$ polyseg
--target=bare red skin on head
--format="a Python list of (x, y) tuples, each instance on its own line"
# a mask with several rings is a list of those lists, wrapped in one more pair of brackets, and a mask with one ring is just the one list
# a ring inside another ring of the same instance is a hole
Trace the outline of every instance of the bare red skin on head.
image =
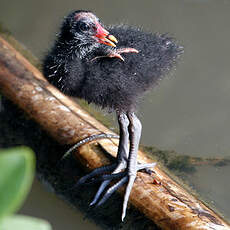
[(109, 32), (103, 28), (100, 24), (101, 23), (95, 22), (96, 28), (97, 28), (97, 32), (96, 37), (101, 38), (103, 38), (109, 35)]

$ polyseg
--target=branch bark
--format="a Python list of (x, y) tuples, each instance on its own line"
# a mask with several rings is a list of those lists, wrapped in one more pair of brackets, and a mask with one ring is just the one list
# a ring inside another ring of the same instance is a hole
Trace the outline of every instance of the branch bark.
[[(3, 39), (0, 37), (0, 92), (15, 103), (37, 122), (54, 138), (61, 144), (73, 144), (82, 139), (93, 134), (104, 133), (113, 133), (83, 110), (69, 98), (64, 95), (46, 81), (38, 69), (31, 65), (25, 58)], [(170, 178), (160, 168), (156, 167), (154, 176), (139, 172), (130, 196), (130, 202), (163, 229), (191, 230), (200, 229), (230, 229), (229, 224), (203, 203), (189, 193)], [(102, 139), (82, 146), (75, 152), (76, 159), (80, 161), (83, 166), (89, 170), (93, 169), (109, 162), (105, 156), (95, 151), (93, 146), (99, 145), (116, 157), (118, 140)], [(152, 162), (145, 153), (139, 151), (138, 160), (142, 164)], [(160, 183), (154, 183), (155, 180)]]

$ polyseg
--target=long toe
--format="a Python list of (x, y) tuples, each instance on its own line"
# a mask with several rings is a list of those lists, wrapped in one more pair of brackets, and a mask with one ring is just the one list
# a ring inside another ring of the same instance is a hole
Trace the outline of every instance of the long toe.
[(93, 200), (90, 204), (90, 206), (91, 206), (97, 203), (101, 195), (110, 182), (112, 180), (107, 180), (103, 182), (102, 182)]
[(102, 198), (98, 203), (97, 206), (100, 206), (101, 205), (108, 200), (109, 197), (122, 186), (128, 181), (128, 177), (127, 175), (124, 177), (119, 181), (111, 187), (110, 187)]
[[(108, 185), (113, 179), (117, 179), (122, 177), (121, 181), (122, 180), (123, 182), (123, 178), (127, 176), (127, 172), (125, 170), (127, 163), (122, 161), (116, 165), (116, 167), (111, 174), (107, 174), (103, 175), (97, 179), (101, 181), (103, 181), (100, 186), (93, 200), (90, 204), (90, 206), (95, 205), (98, 201), (99, 200), (101, 195), (104, 191)], [(111, 191), (113, 192), (108, 192), (112, 194), (115, 191), (121, 186), (125, 183), (124, 181), (119, 187)], [(109, 197), (105, 196), (108, 197), (102, 202), (104, 203), (111, 195), (107, 196)], [(109, 189), (107, 192), (112, 190)], [(113, 185), (111, 188), (114, 187)], [(97, 180), (96, 178), (95, 180)]]
[(123, 221), (126, 215), (126, 211), (129, 198), (134, 182), (136, 178), (136, 175), (137, 171), (150, 168), (154, 168), (156, 164), (157, 163), (148, 163), (146, 164), (137, 164), (137, 166), (136, 170), (131, 170), (131, 172), (128, 179), (128, 183), (126, 189), (124, 197), (123, 205), (122, 216), (122, 221)]
[(128, 202), (131, 191), (136, 177), (136, 175), (130, 175), (128, 181), (128, 182), (125, 193), (124, 198), (123, 204), (122, 217), (122, 221), (123, 221), (126, 215), (127, 204)]
[(131, 173), (130, 173), (128, 182), (125, 193), (124, 198), (123, 204), (122, 217), (122, 221), (123, 221), (126, 215), (126, 211), (129, 198), (131, 192), (136, 176), (137, 171), (149, 168), (154, 168), (156, 164), (157, 163), (149, 163), (145, 164), (137, 164), (137, 166), (136, 170), (131, 170)]
[(93, 179), (95, 176), (102, 175), (107, 172), (111, 172), (112, 171), (116, 168), (116, 164), (110, 164), (112, 165), (103, 166), (95, 169), (90, 173), (80, 178), (75, 186), (76, 187), (77, 187), (86, 183), (86, 181)]

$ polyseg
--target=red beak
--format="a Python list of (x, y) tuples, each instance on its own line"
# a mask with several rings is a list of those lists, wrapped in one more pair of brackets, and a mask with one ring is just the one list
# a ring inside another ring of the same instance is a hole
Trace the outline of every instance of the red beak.
[(106, 30), (98, 23), (97, 24), (97, 31), (95, 36), (98, 38), (98, 42), (102, 43), (103, 44), (107, 44), (105, 45), (116, 47), (116, 45), (115, 43), (119, 42), (117, 40), (117, 39)]

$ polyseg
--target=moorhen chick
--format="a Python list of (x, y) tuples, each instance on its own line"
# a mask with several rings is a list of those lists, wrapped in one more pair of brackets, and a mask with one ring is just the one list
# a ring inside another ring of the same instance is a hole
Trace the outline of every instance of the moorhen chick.
[[(99, 106), (116, 112), (120, 130), (120, 137), (116, 164), (105, 166), (97, 169), (82, 178), (78, 181), (78, 185), (95, 178), (95, 176), (102, 175), (103, 180), (91, 205), (95, 204), (99, 205), (105, 202), (115, 190), (127, 182), (123, 205), (122, 220), (125, 218), (128, 199), (138, 170), (150, 167), (154, 167), (155, 164), (140, 165), (137, 161), (137, 155), (142, 126), (135, 113), (138, 100), (146, 91), (156, 86), (160, 79), (164, 77), (175, 64), (183, 49), (170, 37), (166, 35), (146, 33), (137, 28), (124, 25), (110, 26), (105, 28), (100, 21), (91, 11), (79, 10), (70, 13), (64, 20), (61, 29), (53, 46), (46, 56), (43, 63), (43, 72), (48, 81), (66, 94), (75, 97), (82, 98), (90, 103), (92, 102)], [(104, 196), (100, 196), (113, 178), (120, 180), (107, 190)], [(111, 175), (104, 174), (111, 171)]]

